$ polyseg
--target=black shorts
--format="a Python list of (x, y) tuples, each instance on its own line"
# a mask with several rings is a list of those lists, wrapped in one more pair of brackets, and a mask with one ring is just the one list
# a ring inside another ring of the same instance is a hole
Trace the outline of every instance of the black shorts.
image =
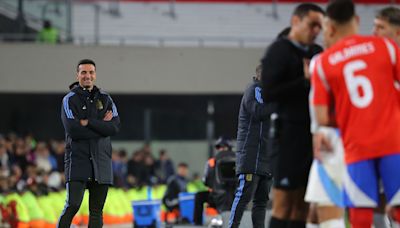
[(309, 173), (313, 157), (312, 148), (312, 134), (311, 136), (309, 125), (301, 123), (292, 123), (281, 120), (277, 128), (277, 134), (275, 138), (269, 139), (267, 144), (269, 151), (276, 155), (273, 164), (273, 171), (274, 187), (281, 189), (296, 189), (302, 187), (306, 187)]

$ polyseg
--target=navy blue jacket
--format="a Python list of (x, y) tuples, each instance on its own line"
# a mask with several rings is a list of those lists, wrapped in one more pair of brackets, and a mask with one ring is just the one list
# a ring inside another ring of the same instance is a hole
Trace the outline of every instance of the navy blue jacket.
[[(110, 136), (114, 135), (119, 131), (120, 121), (116, 107), (110, 96), (96, 87), (90, 92), (77, 85), (63, 98), (61, 113), (61, 117), (65, 132), (66, 150), (64, 162), (65, 162), (65, 171), (66, 181), (83, 181), (94, 180), (101, 184), (113, 184), (112, 163), (111, 159), (112, 151)], [(103, 119), (107, 110), (111, 110), (113, 117), (111, 121), (104, 121)], [(88, 125), (84, 127), (78, 122), (82, 119), (88, 119)]]
[(174, 175), (169, 177), (167, 181), (167, 188), (162, 199), (163, 204), (166, 206), (169, 211), (171, 211), (176, 208), (179, 208), (179, 193), (186, 192), (187, 192), (187, 186), (188, 180), (184, 177), (177, 174)]
[(271, 158), (266, 149), (266, 145), (269, 127), (269, 118), (267, 105), (263, 102), (261, 85), (259, 81), (255, 80), (253, 82), (245, 91), (241, 102), (238, 121), (237, 143), (236, 166), (236, 173), (240, 174), (247, 173), (245, 174), (271, 175)]

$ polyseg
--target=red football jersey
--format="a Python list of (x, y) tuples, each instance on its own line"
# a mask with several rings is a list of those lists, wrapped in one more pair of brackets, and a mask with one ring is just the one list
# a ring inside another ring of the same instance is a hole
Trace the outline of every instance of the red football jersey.
[(311, 80), (314, 93), (312, 100), (313, 105), (325, 105), (331, 108), (331, 103), (334, 102), (336, 121), (341, 132), (345, 150), (345, 158), (347, 164), (363, 160), (375, 158), (387, 155), (400, 153), (400, 99), (399, 92), (395, 84), (400, 80), (400, 52), (396, 44), (388, 39), (370, 36), (363, 36), (356, 35), (345, 38), (322, 53), (316, 60)]

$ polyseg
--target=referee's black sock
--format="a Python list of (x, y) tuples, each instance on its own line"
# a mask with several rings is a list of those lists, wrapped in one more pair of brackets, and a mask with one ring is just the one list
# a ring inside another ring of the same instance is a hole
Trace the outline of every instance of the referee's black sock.
[(269, 228), (287, 228), (289, 223), (288, 224), (288, 220), (284, 220), (273, 217), (271, 217), (269, 225)]
[(289, 222), (289, 226), (287, 227), (292, 228), (304, 228), (306, 227), (306, 223), (305, 221), (295, 220), (290, 220)]

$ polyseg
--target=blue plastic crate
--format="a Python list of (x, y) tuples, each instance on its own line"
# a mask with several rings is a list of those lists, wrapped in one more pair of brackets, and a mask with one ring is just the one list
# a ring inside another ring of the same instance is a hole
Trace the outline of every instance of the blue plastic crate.
[(191, 193), (183, 192), (184, 193), (179, 193), (179, 203), (181, 218), (184, 219), (185, 219), (192, 224), (194, 224), (194, 215), (195, 197), (195, 193)]
[(160, 214), (160, 210), (161, 202), (158, 200), (144, 200), (142, 201), (132, 201), (132, 206), (133, 208), (135, 225), (139, 227), (143, 227), (154, 226), (158, 228), (160, 227), (161, 223)]

